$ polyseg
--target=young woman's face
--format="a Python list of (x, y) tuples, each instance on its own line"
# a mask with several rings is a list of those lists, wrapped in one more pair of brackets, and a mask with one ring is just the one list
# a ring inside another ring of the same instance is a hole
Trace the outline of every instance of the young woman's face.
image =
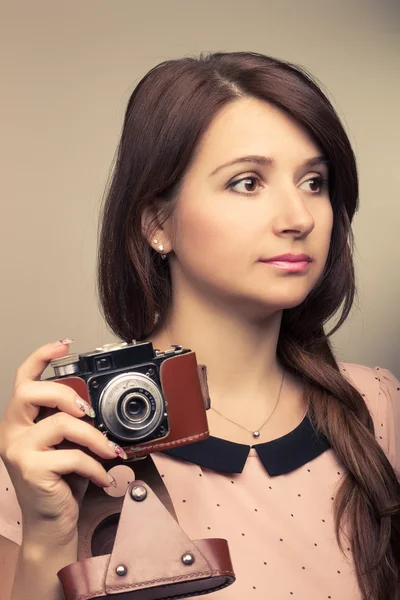
[[(242, 98), (228, 105), (217, 115), (201, 141), (195, 158), (183, 181), (173, 218), (177, 233), (167, 246), (176, 254), (172, 266), (176, 273), (175, 282), (182, 277), (197, 290), (211, 299), (253, 308), (261, 315), (279, 309), (294, 307), (304, 300), (322, 274), (328, 253), (333, 222), (333, 214), (328, 191), (328, 167), (323, 161), (322, 153), (306, 132), (288, 116), (272, 105), (252, 98)], [(303, 272), (293, 273), (260, 261), (286, 253), (309, 255), (313, 260)], [(222, 165), (247, 156), (266, 157), (263, 165), (253, 160), (241, 160), (229, 166)]]

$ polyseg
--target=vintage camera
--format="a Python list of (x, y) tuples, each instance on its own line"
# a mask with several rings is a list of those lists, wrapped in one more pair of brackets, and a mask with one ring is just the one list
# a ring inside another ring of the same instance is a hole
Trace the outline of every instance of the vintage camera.
[(48, 379), (71, 387), (92, 406), (96, 414), (91, 424), (106, 434), (108, 438), (122, 447), (130, 458), (144, 456), (150, 452), (174, 447), (203, 439), (209, 436), (206, 414), (208, 395), (204, 367), (197, 365), (195, 353), (176, 344), (166, 351), (154, 350), (151, 341), (134, 342), (128, 342), (107, 344), (83, 354), (72, 354), (51, 361), (50, 366), (54, 368), (55, 376)]

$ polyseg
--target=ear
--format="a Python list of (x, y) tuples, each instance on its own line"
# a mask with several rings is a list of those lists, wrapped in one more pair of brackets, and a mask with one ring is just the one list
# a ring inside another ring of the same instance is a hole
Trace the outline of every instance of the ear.
[[(164, 247), (164, 252), (167, 253), (171, 250), (171, 241), (169, 231), (169, 227), (167, 227), (164, 203), (158, 202), (156, 200), (150, 202), (144, 209), (142, 213), (141, 219), (142, 233), (144, 237), (152, 247), (162, 244)], [(156, 238), (157, 242), (153, 243)]]

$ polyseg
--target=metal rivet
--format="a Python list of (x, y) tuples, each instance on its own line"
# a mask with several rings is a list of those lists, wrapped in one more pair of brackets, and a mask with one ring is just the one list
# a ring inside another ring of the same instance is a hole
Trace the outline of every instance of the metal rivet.
[(127, 567), (124, 565), (118, 565), (115, 570), (116, 574), (120, 576), (125, 576), (127, 573)]
[(181, 559), (184, 565), (191, 565), (195, 562), (195, 558), (193, 554), (189, 553), (185, 553), (182, 557)]
[(145, 487), (140, 485), (135, 485), (131, 490), (131, 495), (132, 499), (139, 502), (139, 501), (143, 501), (147, 496), (147, 491)]

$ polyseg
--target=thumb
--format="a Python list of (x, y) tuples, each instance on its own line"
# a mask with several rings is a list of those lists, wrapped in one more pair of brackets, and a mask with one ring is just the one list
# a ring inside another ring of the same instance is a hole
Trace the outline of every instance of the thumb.
[(69, 351), (69, 344), (74, 342), (69, 338), (63, 338), (54, 343), (47, 344), (40, 347), (30, 355), (28, 357), (17, 370), (15, 384), (17, 385), (27, 379), (38, 380), (48, 365), (51, 360), (67, 355)]

